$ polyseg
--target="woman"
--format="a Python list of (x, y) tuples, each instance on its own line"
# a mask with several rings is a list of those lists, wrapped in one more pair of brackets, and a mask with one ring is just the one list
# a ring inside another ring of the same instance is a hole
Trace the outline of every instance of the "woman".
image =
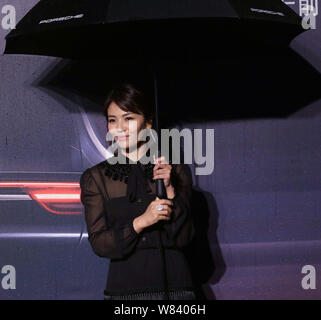
[[(192, 182), (189, 166), (182, 164), (170, 164), (162, 157), (156, 159), (156, 163), (143, 164), (140, 160), (148, 154), (147, 141), (140, 141), (139, 137), (143, 129), (152, 129), (153, 120), (152, 108), (141, 90), (131, 84), (123, 84), (114, 87), (110, 92), (104, 104), (108, 130), (116, 142), (118, 149), (117, 159), (127, 160), (115, 162), (105, 160), (84, 171), (80, 179), (81, 200), (85, 208), (85, 216), (88, 233), (88, 238), (93, 250), (98, 256), (110, 259), (110, 264), (104, 299), (148, 299), (152, 300), (175, 299), (195, 300), (195, 294), (190, 272), (186, 259), (181, 249), (191, 241), (195, 233), (190, 211), (190, 201)], [(168, 199), (159, 199), (156, 195), (156, 186), (155, 179), (163, 179)]]

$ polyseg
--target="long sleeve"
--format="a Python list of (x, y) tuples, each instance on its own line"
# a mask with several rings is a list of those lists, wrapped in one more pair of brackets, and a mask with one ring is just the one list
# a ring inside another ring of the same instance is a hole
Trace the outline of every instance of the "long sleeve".
[(107, 217), (104, 206), (104, 198), (99, 189), (97, 183), (91, 173), (90, 168), (84, 171), (80, 179), (81, 197), (81, 201), (85, 209), (85, 218), (87, 226), (88, 238), (93, 250), (98, 256), (113, 259), (120, 259), (127, 255), (133, 251), (139, 239), (139, 235), (135, 230), (133, 226), (133, 219), (126, 220), (112, 227), (108, 225)]
[(173, 183), (175, 190), (175, 196), (173, 199), (173, 209), (170, 220), (164, 222), (162, 230), (162, 241), (165, 246), (182, 248), (191, 242), (195, 234), (195, 229), (191, 213), (191, 209), (192, 179), (190, 168), (185, 164), (173, 165), (173, 176), (174, 178)]

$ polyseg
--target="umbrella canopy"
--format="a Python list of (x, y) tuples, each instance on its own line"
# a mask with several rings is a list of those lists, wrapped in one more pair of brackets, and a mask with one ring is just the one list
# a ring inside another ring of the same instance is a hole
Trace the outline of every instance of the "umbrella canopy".
[(206, 56), (215, 53), (227, 47), (241, 46), (274, 45), (287, 45), (295, 36), (304, 31), (301, 25), (301, 18), (290, 8), (280, 0), (205, 0), (191, 1), (173, 0), (169, 1), (157, 0), (81, 0), (42, 0), (32, 9), (27, 14), (7, 36), (5, 54), (15, 53), (30, 54), (74, 58), (131, 58), (145, 60), (155, 56), (169, 58), (174, 56), (187, 57), (193, 52)]

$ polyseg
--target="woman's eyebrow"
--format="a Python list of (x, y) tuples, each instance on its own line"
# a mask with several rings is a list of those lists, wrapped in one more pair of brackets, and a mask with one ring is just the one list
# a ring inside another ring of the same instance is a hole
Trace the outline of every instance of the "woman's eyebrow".
[[(123, 117), (128, 115), (131, 114), (132, 114), (132, 112), (128, 112), (122, 115)], [(108, 117), (117, 117), (114, 115), (108, 115)]]

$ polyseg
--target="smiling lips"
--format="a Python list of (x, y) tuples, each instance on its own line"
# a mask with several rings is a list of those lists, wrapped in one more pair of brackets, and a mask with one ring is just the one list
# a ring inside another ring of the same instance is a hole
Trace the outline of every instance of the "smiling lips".
[(124, 140), (128, 139), (129, 135), (125, 135), (127, 136), (117, 136), (117, 140), (123, 141)]

